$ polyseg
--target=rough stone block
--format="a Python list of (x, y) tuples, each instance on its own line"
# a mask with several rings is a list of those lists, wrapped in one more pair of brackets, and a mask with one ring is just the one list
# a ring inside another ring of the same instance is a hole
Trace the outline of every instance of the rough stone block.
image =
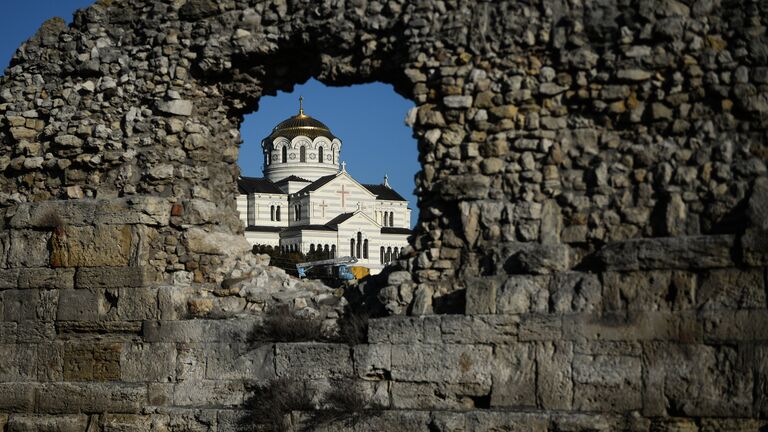
[(630, 310), (690, 310), (694, 308), (697, 285), (695, 275), (687, 272), (677, 271), (656, 270), (652, 271), (628, 272), (624, 273), (614, 272), (607, 272), (603, 274), (603, 292), (605, 309), (609, 311)]
[(467, 414), (466, 419), (466, 432), (503, 431), (511, 431), (548, 432), (548, 428), (549, 420), (547, 415), (539, 413), (533, 413), (506, 411), (475, 410)]
[(202, 381), (192, 380), (177, 383), (174, 387), (174, 404), (177, 406), (239, 406), (243, 404), (245, 391), (242, 381), (226, 381), (222, 380), (214, 381), (204, 380)]
[(205, 344), (178, 343), (177, 345), (176, 368), (176, 377), (178, 381), (191, 380), (201, 380), (205, 379), (207, 356)]
[(510, 276), (497, 292), (496, 305), (496, 313), (501, 314), (543, 313), (548, 311), (549, 294), (548, 290), (549, 276), (540, 277), (522, 276)]
[(701, 316), (705, 341), (718, 343), (725, 342), (758, 341), (768, 341), (768, 310), (764, 309), (756, 309), (754, 310), (718, 311), (702, 311)]
[(89, 288), (117, 288), (121, 287), (125, 288), (151, 286), (156, 280), (157, 276), (154, 271), (147, 267), (136, 266), (134, 267), (106, 267), (78, 268), (75, 277), (75, 286), (80, 289)]
[[(20, 269), (4, 269), (0, 268), (0, 289), (15, 289), (19, 287), (18, 280)], [(0, 249), (0, 253), (2, 253), (2, 249)], [(1, 261), (0, 265), (2, 265)]]
[(511, 256), (507, 261), (504, 266), (507, 271), (511, 273), (547, 274), (566, 271), (570, 270), (571, 264), (571, 251), (569, 246), (562, 244), (525, 244), (522, 249)]
[(449, 344), (443, 345), (414, 344), (410, 345), (392, 345), (392, 379), (399, 381), (410, 381), (448, 383), (473, 383), (482, 384), (490, 387), (491, 382), (490, 371), (486, 368), (492, 358), (492, 347), (484, 345), (455, 345)]
[(356, 345), (353, 350), (353, 358), (355, 371), (357, 376), (364, 379), (384, 379), (389, 375), (391, 368), (391, 346), (387, 344), (367, 344), (363, 345)]
[(37, 379), (42, 382), (57, 381), (63, 381), (64, 345), (59, 343), (47, 343), (38, 345), (36, 354), (37, 364)]
[(574, 349), (572, 343), (563, 341), (536, 343), (536, 388), (537, 404), (540, 408), (554, 410), (568, 410), (572, 409), (573, 389), (573, 384), (571, 367)]
[(118, 226), (114, 225), (98, 225), (82, 227), (67, 226), (54, 232), (51, 242), (51, 265), (55, 267), (94, 267), (127, 266), (130, 258), (132, 239), (132, 231), (129, 225)]
[(34, 345), (22, 344), (0, 344), (0, 382), (27, 381), (35, 380), (37, 375), (36, 366), (36, 350)]
[(350, 377), (354, 373), (350, 348), (346, 345), (338, 344), (310, 343), (281, 343), (275, 345), (275, 362), (277, 377), (291, 377), (305, 379), (333, 378)]
[(46, 267), (49, 263), (49, 255), (48, 246), (51, 236), (51, 232), (27, 230), (12, 230), (10, 240), (10, 247), (7, 260), (10, 267)]
[(62, 415), (58, 416), (40, 415), (17, 415), (10, 416), (8, 424), (8, 432), (82, 432), (86, 431), (88, 424), (88, 416), (83, 414), (77, 415)]
[(764, 229), (750, 228), (745, 231), (740, 240), (741, 251), (740, 251), (743, 262), (747, 265), (753, 267), (768, 266), (768, 229)]
[(766, 302), (765, 271), (761, 269), (719, 269), (710, 271), (702, 275), (697, 301), (698, 306), (704, 309), (743, 309), (764, 308), (768, 307)]
[(12, 321), (33, 320), (37, 319), (37, 310), (40, 300), (40, 292), (37, 290), (7, 290), (0, 293), (4, 310), (4, 319), (7, 321)]
[(91, 413), (100, 413), (104, 412), (117, 413), (139, 413), (146, 403), (146, 389), (144, 385), (120, 383), (48, 383), (37, 386), (36, 406), (36, 411), (52, 414), (66, 414), (74, 412)]
[(51, 321), (28, 320), (19, 322), (17, 327), (18, 341), (20, 343), (48, 343), (56, 338), (56, 329), (54, 323)]
[(393, 317), (369, 320), (368, 339), (369, 343), (390, 343), (395, 344), (418, 343), (440, 343), (440, 318), (435, 316), (428, 316), (426, 317)]
[(686, 313), (659, 312), (639, 311), (628, 315), (620, 314), (587, 314), (569, 315), (563, 317), (563, 339), (568, 340), (580, 341), (585, 340), (612, 341), (661, 340), (668, 340), (689, 341), (700, 337), (700, 328), (694, 318), (694, 312)]
[(487, 277), (483, 278), (474, 278), (466, 282), (466, 305), (465, 314), (491, 314), (496, 313), (496, 305), (497, 291), (503, 281), (498, 277)]
[(518, 337), (520, 341), (544, 341), (557, 340), (561, 338), (563, 326), (562, 318), (557, 315), (526, 314), (520, 316), (519, 330)]
[[(158, 197), (146, 196), (135, 196), (111, 199), (52, 200), (20, 204), (10, 222), (10, 226), (14, 228), (54, 228), (58, 226), (89, 226), (97, 223), (111, 225), (139, 224), (146, 225), (159, 225), (166, 226), (170, 218), (171, 205), (167, 199)], [(57, 215), (52, 221), (50, 214)]]
[(589, 312), (601, 310), (602, 292), (602, 288), (599, 280), (595, 274), (575, 272), (566, 272), (564, 273), (557, 273), (552, 276), (550, 284), (550, 302), (555, 312), (561, 313), (578, 312)]
[(508, 343), (517, 341), (519, 316), (515, 315), (443, 315), (441, 319), (441, 330), (443, 343), (471, 344), (476, 343)]
[(148, 342), (220, 342), (224, 340), (233, 342), (246, 342), (257, 320), (249, 317), (249, 319), (207, 320), (163, 321), (144, 321), (143, 328), (144, 339)]
[(730, 346), (680, 345), (661, 342), (655, 342), (645, 345), (643, 360), (644, 366), (643, 384), (645, 391), (643, 414), (651, 416), (666, 415), (670, 412), (684, 416), (729, 417), (750, 417), (752, 406), (753, 371), (746, 366), (751, 362), (752, 349), (739, 349)]
[(0, 344), (15, 344), (17, 341), (17, 322), (0, 322)]
[(103, 432), (137, 432), (153, 430), (153, 420), (152, 416), (146, 415), (122, 414), (112, 414), (106, 413), (100, 418), (103, 425)]
[(216, 255), (235, 256), (251, 250), (250, 244), (246, 241), (244, 236), (220, 232), (209, 232), (199, 228), (192, 228), (187, 231), (185, 244), (189, 251), (195, 253)]
[(768, 346), (765, 345), (755, 346), (754, 360), (753, 360), (755, 375), (755, 389), (754, 414), (763, 418), (768, 417)]
[(57, 320), (64, 321), (89, 321), (99, 319), (100, 303), (99, 295), (95, 290), (81, 289), (75, 290), (61, 290), (59, 293), (59, 300), (57, 316)]
[(121, 344), (114, 343), (112, 344), (73, 344), (65, 346), (63, 352), (63, 375), (65, 380), (70, 381), (111, 381), (120, 379), (120, 360), (122, 348)]
[(488, 389), (485, 385), (473, 384), (420, 383), (412, 382), (396, 382), (391, 382), (392, 407), (396, 409), (425, 410), (457, 410), (462, 411), (475, 408), (476, 404), (487, 397)]
[(149, 344), (127, 343), (123, 346), (120, 360), (121, 380), (128, 382), (168, 382), (175, 380), (176, 364), (176, 348), (174, 343), (153, 343)]
[(625, 412), (642, 408), (642, 383), (641, 378), (642, 362), (639, 357), (622, 356), (586, 355), (574, 355), (573, 368), (574, 392), (574, 408), (581, 410), (590, 411)]
[(149, 320), (159, 318), (158, 299), (158, 290), (153, 288), (123, 288), (118, 290), (117, 307), (117, 315), (118, 319), (127, 321), (136, 320)]
[(491, 394), (491, 406), (498, 407), (536, 407), (536, 353), (534, 344), (524, 343), (517, 344), (498, 346), (495, 351), (492, 366), (493, 387)]
[(205, 349), (207, 353), (207, 358), (205, 375), (207, 379), (216, 380), (258, 380), (265, 381), (275, 378), (275, 359), (273, 346), (270, 344), (254, 347), (242, 343), (234, 344), (206, 344)]
[(15, 413), (20, 413), (33, 412), (35, 405), (35, 385), (31, 383), (5, 382), (0, 382), (0, 411)]
[(608, 244), (595, 255), (607, 270), (622, 271), (660, 269), (697, 269), (733, 267), (732, 252), (734, 247), (735, 239), (733, 235), (709, 235), (699, 236), (636, 239)]

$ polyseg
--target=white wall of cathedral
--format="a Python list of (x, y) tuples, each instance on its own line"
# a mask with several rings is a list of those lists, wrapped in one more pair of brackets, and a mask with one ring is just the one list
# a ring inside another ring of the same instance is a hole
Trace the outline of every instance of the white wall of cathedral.
[(255, 225), (262, 226), (289, 227), (289, 210), (288, 199), (286, 195), (270, 194), (249, 194), (251, 195), (240, 194), (237, 198), (237, 208), (239, 213), (240, 219), (245, 227)]
[(382, 226), (384, 227), (411, 228), (411, 211), (408, 207), (408, 203), (403, 201), (392, 201), (380, 200), (376, 202), (375, 212), (373, 216), (374, 220)]
[(275, 247), (279, 247), (280, 243), (279, 233), (275, 232), (262, 232), (246, 231), (245, 234), (246, 239), (251, 246), (258, 245), (263, 245)]
[(318, 137), (313, 140), (303, 136), (298, 136), (289, 141), (287, 138), (281, 137), (274, 139), (272, 143), (262, 142), (265, 158), (264, 175), (273, 182), (277, 182), (291, 175), (295, 175), (313, 181), (318, 178), (338, 172), (341, 143), (339, 139), (329, 140), (324, 137)]

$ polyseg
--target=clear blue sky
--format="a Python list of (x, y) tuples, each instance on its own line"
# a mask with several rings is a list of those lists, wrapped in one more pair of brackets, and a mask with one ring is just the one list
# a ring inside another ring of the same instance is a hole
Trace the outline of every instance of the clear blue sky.
[[(408, 200), (413, 211), (412, 224), (419, 218), (414, 195), (414, 176), (420, 167), (417, 158), (417, 147), (410, 128), (404, 124), (405, 116), (414, 103), (396, 94), (390, 85), (377, 83), (347, 87), (328, 87), (314, 80), (298, 86), (290, 93), (279, 92), (276, 97), (262, 97), (258, 111), (247, 116), (241, 130), (244, 142), (241, 148), (239, 162), (243, 176), (262, 176), (263, 157), (260, 146), (261, 139), (268, 135), (276, 124), (298, 112), (298, 97), (303, 95), (305, 112), (328, 125), (332, 132), (342, 140), (341, 158), (347, 162), (347, 169), (360, 183), (382, 183), (384, 174), (389, 174), (390, 185)], [(18, 46), (34, 34), (41, 24), (49, 18), (59, 16), (71, 23), (74, 11), (92, 4), (95, 0), (5, 0), (0, 18), (0, 75), (4, 70)]]

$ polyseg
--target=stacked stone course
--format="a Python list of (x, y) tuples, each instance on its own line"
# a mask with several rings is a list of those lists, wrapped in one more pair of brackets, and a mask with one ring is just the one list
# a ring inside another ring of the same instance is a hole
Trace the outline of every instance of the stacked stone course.
[[(0, 82), (0, 431), (236, 431), (254, 385), (285, 377), (300, 378), (317, 403), (326, 390), (354, 377), (372, 402), (384, 408), (348, 430), (488, 431), (667, 430), (759, 430), (768, 426), (768, 47), (766, 2), (751, 0), (576, 1), (331, 0), (101, 0), (76, 14), (72, 25), (52, 19), (18, 50)], [(332, 289), (297, 282), (249, 253), (235, 208), (239, 128), (245, 113), (257, 109), (260, 98), (312, 78), (337, 86), (381, 80), (417, 104), (406, 116), (415, 133), (422, 167), (416, 178), (420, 215), (409, 258), (401, 260), (375, 296), (390, 316), (371, 320), (367, 344), (253, 342), (249, 335), (262, 324), (263, 312), (279, 302), (332, 323), (344, 303)], [(308, 415), (297, 411), (289, 417), (296, 426)]]

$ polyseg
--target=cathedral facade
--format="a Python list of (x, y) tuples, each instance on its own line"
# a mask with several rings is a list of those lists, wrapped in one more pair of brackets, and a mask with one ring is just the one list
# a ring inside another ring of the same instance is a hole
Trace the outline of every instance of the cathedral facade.
[(320, 250), (330, 257), (352, 256), (358, 259), (357, 265), (368, 267), (373, 274), (402, 254), (409, 241), (411, 212), (407, 200), (391, 188), (385, 176), (383, 184), (360, 184), (346, 170), (346, 164), (340, 161), (342, 142), (321, 122), (305, 114), (301, 108), (298, 115), (289, 118), (277, 125), (269, 136), (262, 140), (264, 156), (263, 178), (241, 177), (238, 182), (239, 192), (237, 204), (247, 240), (253, 245), (278, 247), (285, 251), (298, 251), (306, 254)]

